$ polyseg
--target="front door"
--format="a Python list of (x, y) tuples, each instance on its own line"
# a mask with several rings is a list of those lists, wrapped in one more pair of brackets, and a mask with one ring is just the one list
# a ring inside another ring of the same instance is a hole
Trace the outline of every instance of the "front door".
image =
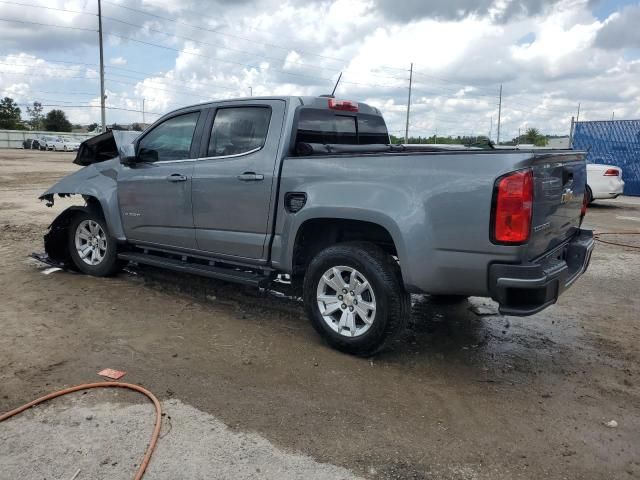
[(194, 222), (197, 240), (198, 249), (216, 254), (258, 260), (265, 258), (265, 247), (272, 208), (271, 197), (278, 172), (274, 172), (282, 128), (285, 105), (284, 101), (272, 100), (248, 100), (220, 107), (215, 110), (212, 125), (203, 135), (203, 140), (208, 142), (206, 154), (196, 162), (193, 181)]
[(123, 224), (126, 236), (129, 241), (150, 243), (162, 246), (196, 249), (196, 245), (193, 221), (192, 194), (192, 184), (195, 159), (199, 143), (194, 138), (201, 111), (193, 111), (168, 118), (148, 132), (138, 141), (136, 146), (137, 162), (130, 166), (124, 166), (118, 178), (118, 197)]

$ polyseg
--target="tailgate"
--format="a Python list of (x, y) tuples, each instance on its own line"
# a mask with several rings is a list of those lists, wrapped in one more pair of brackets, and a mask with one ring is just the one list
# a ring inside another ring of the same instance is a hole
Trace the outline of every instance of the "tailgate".
[(580, 152), (562, 152), (562, 153), (535, 154), (532, 167), (534, 176), (534, 199), (530, 239), (527, 250), (527, 258), (531, 260), (552, 249), (563, 242), (574, 234), (580, 226), (582, 205), (586, 183), (586, 167), (584, 154)]

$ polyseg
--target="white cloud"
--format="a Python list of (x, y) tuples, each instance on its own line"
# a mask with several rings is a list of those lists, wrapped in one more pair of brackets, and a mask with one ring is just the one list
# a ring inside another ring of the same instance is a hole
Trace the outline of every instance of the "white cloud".
[(121, 56), (117, 56), (119, 57), (114, 57), (109, 60), (109, 62), (111, 65), (122, 66), (127, 64), (127, 60), (123, 57)]
[[(515, 136), (525, 124), (549, 133), (568, 133), (570, 119), (580, 101), (582, 119), (608, 118), (615, 109), (617, 118), (640, 117), (640, 62), (627, 58), (623, 49), (604, 50), (594, 45), (606, 28), (610, 39), (613, 26), (621, 20), (615, 12), (606, 23), (593, 16), (590, 0), (451, 1), (434, 3), (432, 15), (421, 0), (409, 1), (392, 18), (390, 7), (401, 3), (384, 0), (280, 1), (276, 0), (195, 2), (136, 0), (123, 5), (180, 20), (176, 23), (109, 6), (109, 14), (140, 25), (139, 29), (124, 30), (125, 26), (107, 21), (106, 28), (148, 42), (185, 50), (177, 53), (108, 36), (109, 65), (127, 65), (125, 58), (150, 58), (127, 66), (138, 72), (122, 78), (107, 70), (110, 106), (138, 110), (144, 97), (147, 112), (163, 112), (184, 105), (213, 99), (246, 96), (251, 86), (255, 95), (315, 95), (329, 93), (340, 71), (344, 74), (336, 95), (373, 104), (384, 112), (389, 128), (398, 132), (404, 129), (409, 63), (415, 63), (411, 133), (430, 135), (437, 129), (442, 134), (487, 134), (493, 116), (495, 133), (499, 84), (503, 84), (503, 138)], [(13, 64), (0, 67), (0, 89), (28, 102), (52, 78), (60, 79), (81, 76), (97, 83), (96, 66), (48, 63), (47, 58), (59, 58), (70, 44), (85, 42), (87, 50), (95, 52), (95, 37), (74, 36), (73, 32), (40, 39), (27, 28), (13, 27), (0, 33), (0, 61)], [(140, 120), (140, 113), (111, 110), (107, 118), (124, 123)], [(26, 75), (26, 69), (17, 63), (36, 63), (40, 77), (10, 77), (9, 73)], [(55, 20), (70, 25), (85, 25), (78, 16), (55, 15)], [(70, 110), (79, 118), (100, 118), (92, 108)], [(72, 9), (87, 8), (81, 0), (64, 3), (60, 0), (52, 4)], [(5, 48), (9, 51), (37, 52), (2, 56)], [(149, 30), (150, 26), (176, 36), (160, 35)], [(215, 18), (202, 16), (205, 11), (215, 11)], [(170, 62), (158, 62), (159, 54)], [(187, 22), (203, 28), (188, 27)]]

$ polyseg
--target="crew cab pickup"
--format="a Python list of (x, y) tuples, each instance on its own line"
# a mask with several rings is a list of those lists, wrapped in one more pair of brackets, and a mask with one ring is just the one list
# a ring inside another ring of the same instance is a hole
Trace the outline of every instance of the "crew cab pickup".
[(54, 221), (45, 237), (45, 250), (51, 260), (71, 266), (89, 275), (104, 276), (114, 274), (128, 261), (267, 288), (276, 278), (289, 280), (302, 297), (313, 327), (335, 348), (358, 355), (371, 355), (388, 345), (403, 330), (410, 312), (411, 292), (460, 298), (476, 296), (493, 297), (504, 315), (531, 315), (551, 305), (587, 269), (594, 243), (591, 231), (580, 229), (585, 212), (586, 167), (583, 152), (568, 150), (513, 150), (486, 148), (390, 145), (387, 128), (379, 110), (365, 104), (324, 97), (277, 97), (228, 100), (185, 107), (163, 116), (133, 141), (121, 133), (101, 135), (82, 143), (75, 162), (85, 167), (61, 180), (40, 197), (51, 204), (55, 196), (82, 195), (87, 205), (68, 209)]

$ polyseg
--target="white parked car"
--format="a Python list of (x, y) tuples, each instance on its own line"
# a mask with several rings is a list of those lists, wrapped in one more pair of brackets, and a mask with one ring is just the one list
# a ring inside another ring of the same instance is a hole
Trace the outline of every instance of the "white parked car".
[(599, 164), (587, 164), (587, 201), (590, 203), (597, 199), (611, 199), (623, 194), (624, 182), (622, 179), (622, 169), (615, 166)]
[(57, 141), (58, 141), (58, 137), (46, 135), (44, 135), (40, 137), (39, 142), (40, 150), (53, 150), (53, 143)]
[(47, 142), (47, 149), (55, 151), (75, 151), (79, 149), (80, 142), (76, 140), (70, 138), (62, 137), (54, 137), (54, 140)]

